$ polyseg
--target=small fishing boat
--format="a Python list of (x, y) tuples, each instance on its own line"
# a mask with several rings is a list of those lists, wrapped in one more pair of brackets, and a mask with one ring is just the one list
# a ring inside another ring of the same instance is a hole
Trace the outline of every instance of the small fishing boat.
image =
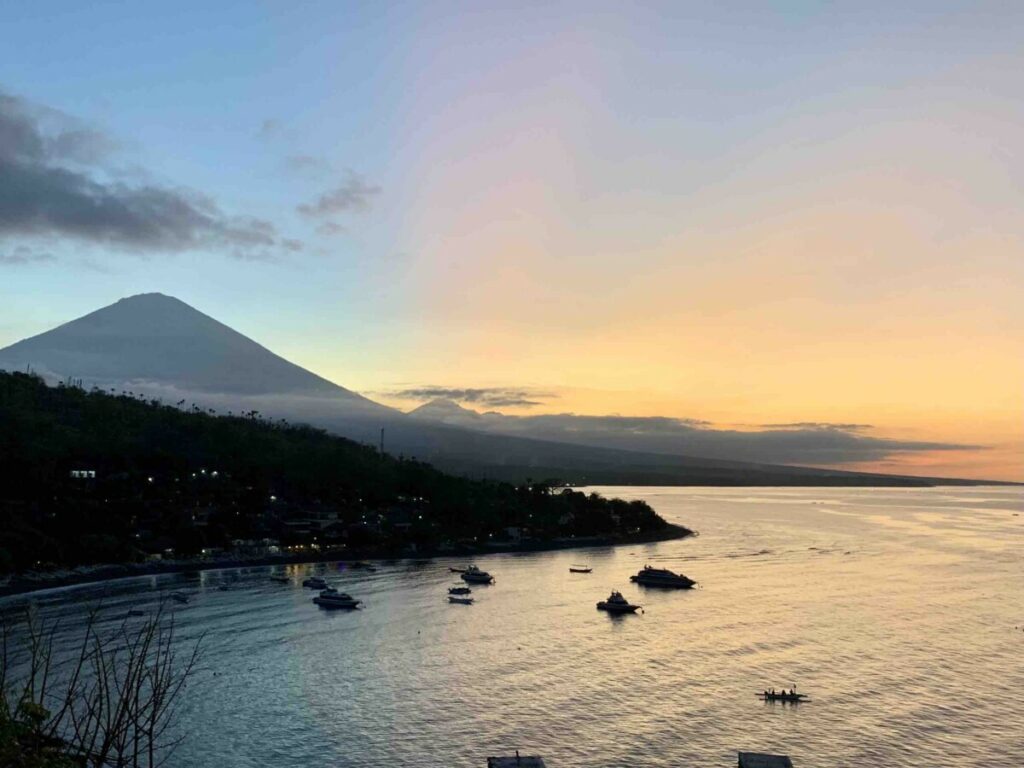
[(619, 591), (612, 591), (608, 599), (597, 603), (597, 609), (606, 611), (614, 614), (635, 613), (642, 606), (629, 603)]
[(490, 584), (494, 581), (494, 577), (487, 572), (480, 569), (474, 565), (469, 565), (461, 575), (461, 578), (468, 583)]
[(570, 573), (588, 574), (592, 572), (592, 568), (588, 566), (584, 565), (570, 565), (569, 569)]
[(312, 576), (305, 579), (302, 583), (303, 587), (324, 590), (329, 588), (329, 586), (325, 580), (321, 577)]
[(313, 602), (317, 605), (324, 608), (355, 609), (361, 604), (361, 601), (353, 598), (346, 593), (343, 593), (334, 588), (328, 588), (321, 591), (319, 595), (313, 598)]
[(466, 568), (454, 567), (449, 567), (449, 571), (452, 573), (465, 573), (467, 569)]
[(470, 597), (462, 597), (454, 595), (448, 595), (448, 599), (450, 603), (468, 605), (474, 604), (474, 598)]
[(453, 586), (448, 589), (448, 595), (466, 595), (471, 593), (473, 591), (467, 586)]
[(631, 582), (646, 586), (688, 589), (692, 588), (696, 582), (682, 574), (678, 574), (668, 569), (660, 569), (645, 565), (643, 569), (635, 575), (630, 577)]
[(801, 703), (809, 701), (806, 694), (796, 693), (795, 690), (791, 691), (767, 691), (757, 692), (755, 695), (767, 702), (775, 702), (776, 701), (790, 703)]

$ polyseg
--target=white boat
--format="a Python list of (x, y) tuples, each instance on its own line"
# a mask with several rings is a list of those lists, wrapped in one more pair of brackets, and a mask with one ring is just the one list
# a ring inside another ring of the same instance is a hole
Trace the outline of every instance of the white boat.
[(480, 569), (476, 565), (471, 565), (461, 574), (461, 578), (468, 583), (490, 584), (494, 581), (494, 577), (487, 572)]
[(450, 594), (448, 597), (449, 602), (452, 603), (467, 605), (470, 605), (474, 603), (474, 598), (470, 597), (462, 597), (455, 595)]
[(645, 565), (643, 569), (629, 579), (633, 582), (645, 586), (690, 589), (697, 583), (690, 578), (667, 569), (660, 569)]
[(321, 591), (317, 597), (313, 598), (313, 602), (319, 606), (325, 608), (356, 609), (361, 603), (361, 601), (353, 598), (346, 593), (343, 593), (333, 588), (328, 588)]
[(321, 577), (312, 576), (305, 579), (302, 583), (304, 587), (322, 590), (326, 590), (330, 587), (325, 580)]
[(608, 599), (597, 603), (597, 608), (611, 613), (623, 614), (621, 613), (635, 613), (642, 606), (631, 604), (627, 601), (619, 591), (612, 591)]

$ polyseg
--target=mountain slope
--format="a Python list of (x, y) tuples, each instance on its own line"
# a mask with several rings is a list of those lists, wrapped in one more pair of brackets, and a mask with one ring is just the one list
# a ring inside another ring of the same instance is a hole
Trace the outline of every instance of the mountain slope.
[(23, 371), (27, 367), (58, 376), (80, 378), (91, 384), (172, 386), (187, 391), (241, 395), (307, 395), (348, 399), (371, 405), (367, 399), (318, 376), (278, 356), (257, 343), (177, 299), (157, 293), (132, 296), (53, 329), (0, 350), (0, 368)]

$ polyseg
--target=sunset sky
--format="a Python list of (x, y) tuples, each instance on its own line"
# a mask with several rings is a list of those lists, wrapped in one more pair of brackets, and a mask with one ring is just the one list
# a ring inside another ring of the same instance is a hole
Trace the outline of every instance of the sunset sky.
[[(169, 293), (339, 384), (405, 410), (423, 401), (409, 390), (514, 389), (534, 405), (499, 408), (508, 413), (622, 414), (700, 419), (720, 428), (755, 430), (766, 424), (852, 424), (876, 437), (957, 444), (958, 449), (912, 452), (844, 468), (1024, 480), (1024, 3), (819, 3), (558, 3), (329, 3), (22, 3), (4, 8), (0, 54), (0, 283), (0, 348), (133, 293)], [(56, 139), (36, 148), (15, 129), (25, 123)], [(81, 196), (104, 200), (103, 209), (81, 206)]]

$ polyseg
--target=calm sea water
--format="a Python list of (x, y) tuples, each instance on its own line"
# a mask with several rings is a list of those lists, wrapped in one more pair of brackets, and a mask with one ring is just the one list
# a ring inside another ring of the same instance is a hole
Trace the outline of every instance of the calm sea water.
[[(147, 578), (41, 593), (34, 598), (48, 614), (73, 618), (100, 597), (115, 612), (154, 603), (161, 590), (185, 589), (193, 600), (174, 610), (185, 636), (205, 635), (205, 666), (189, 689), (183, 716), (187, 737), (171, 764), (199, 768), (346, 766), (483, 766), (488, 754), (542, 754), (550, 766), (733, 766), (738, 749), (788, 753), (799, 768), (851, 766), (1024, 765), (1024, 503), (1020, 489), (729, 489), (601, 488), (601, 493), (648, 500), (667, 519), (694, 527), (699, 537), (650, 545), (476, 558), (498, 581), (475, 591), (475, 606), (448, 605), (445, 596), (454, 560), (380, 562), (377, 573), (340, 570), (337, 564), (289, 567), (292, 585), (272, 584), (266, 568)], [(367, 603), (359, 612), (321, 612), (298, 582), (315, 571)], [(701, 588), (686, 592), (644, 590), (627, 579), (646, 563), (672, 568), (699, 580)], [(594, 609), (613, 587), (644, 606), (645, 614), (614, 618)], [(813, 700), (797, 707), (759, 702), (754, 692), (795, 683)], [(581, 561), (594, 567), (591, 575), (569, 575), (568, 566)]]

